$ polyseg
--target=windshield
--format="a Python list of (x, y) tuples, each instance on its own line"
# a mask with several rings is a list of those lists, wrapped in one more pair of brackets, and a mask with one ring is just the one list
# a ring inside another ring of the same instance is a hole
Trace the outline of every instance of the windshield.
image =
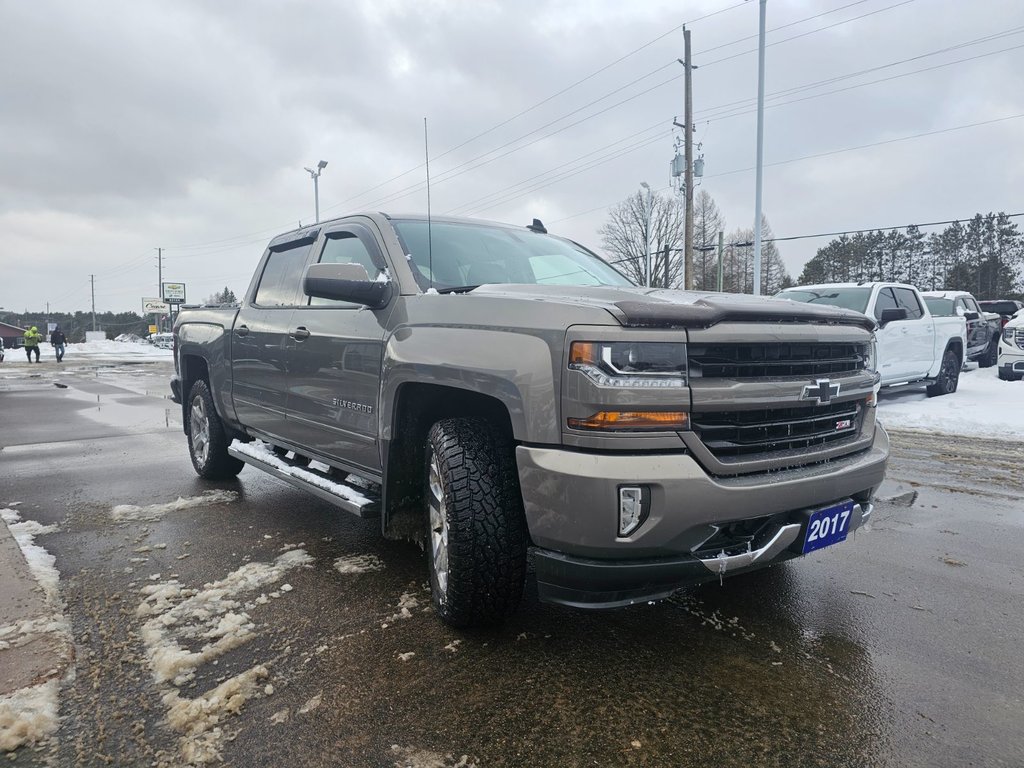
[(835, 288), (807, 289), (793, 289), (780, 292), (774, 298), (783, 298), (806, 303), (829, 305), (865, 313), (871, 293), (871, 289), (867, 287), (839, 287)]
[(429, 235), (427, 222), (419, 220), (393, 220), (393, 224), (409, 257), (414, 274), (422, 289), (433, 287), (439, 290), (461, 286), (475, 286), (483, 284), (524, 284), (590, 286), (631, 286), (631, 282), (597, 256), (566, 240), (526, 229), (519, 230), (505, 227), (468, 223), (432, 222)]
[(925, 302), (928, 307), (930, 312), (933, 316), (946, 317), (952, 317), (955, 313), (954, 304), (953, 300), (935, 297), (924, 297)]

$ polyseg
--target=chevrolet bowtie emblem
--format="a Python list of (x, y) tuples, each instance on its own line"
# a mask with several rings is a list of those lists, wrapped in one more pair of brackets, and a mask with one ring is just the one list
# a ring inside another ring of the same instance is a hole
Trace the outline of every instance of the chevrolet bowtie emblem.
[(832, 398), (838, 396), (840, 389), (840, 383), (831, 383), (829, 379), (818, 379), (814, 385), (805, 385), (802, 391), (801, 399), (810, 400), (815, 400), (819, 404), (824, 404), (830, 402)]

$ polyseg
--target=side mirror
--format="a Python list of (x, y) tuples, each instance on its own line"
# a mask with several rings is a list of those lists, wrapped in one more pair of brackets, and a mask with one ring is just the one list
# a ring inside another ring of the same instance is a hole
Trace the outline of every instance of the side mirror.
[(879, 326), (883, 327), (889, 323), (895, 321), (905, 320), (908, 319), (908, 312), (906, 308), (899, 307), (901, 308), (889, 308), (883, 309), (879, 321)]
[(976, 321), (980, 319), (980, 315), (978, 313), (971, 311), (967, 311), (963, 315), (967, 321)]
[(303, 278), (303, 289), (306, 295), (313, 297), (350, 302), (364, 305), (372, 309), (382, 308), (389, 303), (392, 293), (392, 285), (390, 281), (371, 281), (363, 265), (347, 263), (349, 264), (315, 264), (308, 267)]

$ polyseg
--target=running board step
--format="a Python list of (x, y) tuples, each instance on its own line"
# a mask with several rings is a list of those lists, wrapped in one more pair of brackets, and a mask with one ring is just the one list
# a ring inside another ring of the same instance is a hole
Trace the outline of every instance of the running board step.
[(373, 518), (378, 516), (380, 507), (378, 495), (369, 489), (342, 482), (321, 471), (294, 464), (274, 453), (269, 445), (260, 441), (245, 443), (236, 440), (227, 448), (230, 455), (361, 518)]

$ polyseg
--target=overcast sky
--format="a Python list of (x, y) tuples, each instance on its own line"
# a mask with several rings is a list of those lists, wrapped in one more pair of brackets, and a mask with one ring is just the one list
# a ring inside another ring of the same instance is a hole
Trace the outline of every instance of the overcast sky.
[[(553, 230), (598, 248), (607, 207), (637, 190), (642, 180), (668, 195), (673, 117), (683, 118), (682, 23), (693, 22), (695, 126), (706, 164), (702, 187), (714, 196), (731, 230), (753, 221), (758, 8), (756, 0), (496, 2), (425, 0), (191, 2), (0, 0), (0, 228), (4, 241), (0, 306), (8, 311), (89, 309), (91, 274), (95, 274), (96, 310), (139, 310), (142, 296), (157, 296), (156, 246), (164, 247), (164, 280), (186, 282), (190, 302), (226, 286), (241, 294), (270, 235), (313, 220), (313, 183), (302, 167), (329, 161), (320, 181), (321, 218), (362, 210), (423, 212), (423, 117), (429, 118), (433, 210), (524, 224), (538, 216)], [(768, 0), (764, 208), (778, 237), (953, 219), (991, 210), (1024, 211), (1024, 4), (1015, 0)], [(783, 258), (794, 277), (824, 239), (779, 243)]]

